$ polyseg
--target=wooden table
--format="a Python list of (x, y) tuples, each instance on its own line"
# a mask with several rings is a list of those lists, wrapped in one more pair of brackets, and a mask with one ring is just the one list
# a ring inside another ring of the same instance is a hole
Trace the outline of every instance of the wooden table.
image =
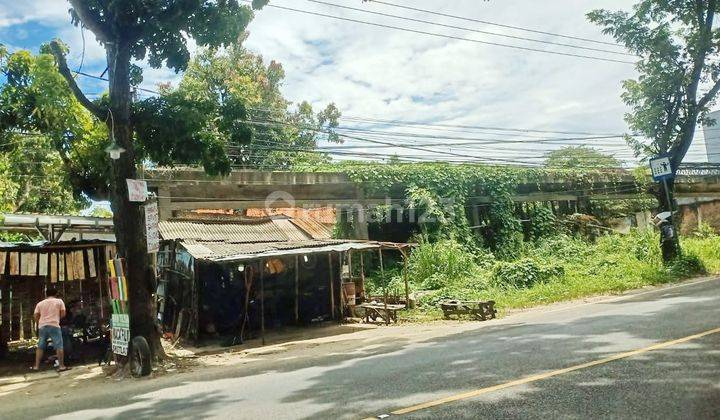
[(497, 312), (494, 307), (496, 301), (471, 301), (451, 300), (441, 301), (440, 306), (443, 312), (445, 319), (451, 319), (452, 316), (457, 316), (458, 318), (462, 315), (470, 315), (480, 320), (494, 319)]
[(378, 318), (382, 318), (387, 324), (391, 321), (397, 323), (397, 311), (405, 308), (405, 305), (395, 304), (369, 303), (363, 303), (363, 304), (357, 306), (364, 309), (365, 313), (365, 322), (370, 323), (371, 319), (374, 323)]

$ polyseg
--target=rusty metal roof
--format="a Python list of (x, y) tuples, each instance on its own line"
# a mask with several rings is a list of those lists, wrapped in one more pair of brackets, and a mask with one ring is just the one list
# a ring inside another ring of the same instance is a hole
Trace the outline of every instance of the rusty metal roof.
[(258, 222), (238, 222), (184, 221), (163, 221), (159, 223), (160, 236), (165, 240), (184, 240), (213, 241), (231, 243), (253, 243), (290, 241), (289, 235), (271, 219), (266, 219)]
[(294, 218), (289, 221), (301, 229), (313, 239), (320, 240), (332, 239), (332, 233), (330, 229), (321, 223), (315, 220), (308, 218)]
[(290, 241), (305, 241), (309, 239), (316, 239), (292, 223), (290, 219), (281, 218), (283, 219), (273, 219), (273, 221), (280, 230), (287, 236)]

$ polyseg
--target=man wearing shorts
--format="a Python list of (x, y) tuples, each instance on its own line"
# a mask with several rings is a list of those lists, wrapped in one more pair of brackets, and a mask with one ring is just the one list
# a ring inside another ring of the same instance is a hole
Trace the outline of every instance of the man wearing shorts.
[(34, 313), (34, 318), (38, 326), (38, 335), (39, 339), (36, 354), (35, 364), (32, 370), (39, 370), (43, 354), (47, 347), (47, 343), (48, 339), (52, 339), (53, 346), (56, 351), (59, 364), (59, 371), (64, 371), (68, 369), (64, 363), (64, 355), (62, 334), (60, 326), (60, 319), (64, 318), (66, 314), (66, 309), (63, 301), (56, 297), (57, 290), (49, 287), (46, 292), (47, 298), (37, 304)]

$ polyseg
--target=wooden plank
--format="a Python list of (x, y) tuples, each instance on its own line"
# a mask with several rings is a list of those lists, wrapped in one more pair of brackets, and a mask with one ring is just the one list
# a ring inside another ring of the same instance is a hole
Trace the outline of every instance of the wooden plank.
[(37, 272), (36, 270), (37, 266), (37, 253), (27, 252), (21, 254), (21, 275), (26, 276), (35, 276)]
[(74, 276), (77, 279), (86, 279), (84, 259), (84, 254), (82, 250), (73, 252), (73, 256)]
[(0, 275), (1, 275), (5, 274), (6, 262), (6, 257), (7, 253), (4, 251), (0, 251)]
[(38, 275), (41, 276), (47, 276), (48, 274), (48, 263), (49, 259), (47, 253), (43, 253), (38, 255)]
[(20, 258), (19, 253), (15, 252), (11, 252), (10, 254), (9, 263), (9, 274), (12, 275), (19, 275), (20, 271)]
[(56, 253), (51, 253), (50, 256), (50, 279), (51, 283), (56, 283), (58, 280), (58, 254)]
[(58, 259), (58, 281), (62, 282), (67, 280), (66, 276), (65, 261), (65, 254), (59, 254), (57, 255)]
[(93, 249), (88, 249), (87, 252), (89, 278), (93, 278), (97, 277), (96, 263), (95, 258), (95, 253)]

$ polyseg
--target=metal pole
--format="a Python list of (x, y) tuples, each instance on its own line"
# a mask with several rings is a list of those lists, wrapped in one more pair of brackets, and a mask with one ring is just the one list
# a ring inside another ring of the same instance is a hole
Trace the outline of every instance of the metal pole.
[(406, 309), (410, 309), (409, 289), (408, 272), (408, 258), (404, 249), (400, 248), (401, 253), (403, 258), (403, 276), (405, 288), (406, 305)]

